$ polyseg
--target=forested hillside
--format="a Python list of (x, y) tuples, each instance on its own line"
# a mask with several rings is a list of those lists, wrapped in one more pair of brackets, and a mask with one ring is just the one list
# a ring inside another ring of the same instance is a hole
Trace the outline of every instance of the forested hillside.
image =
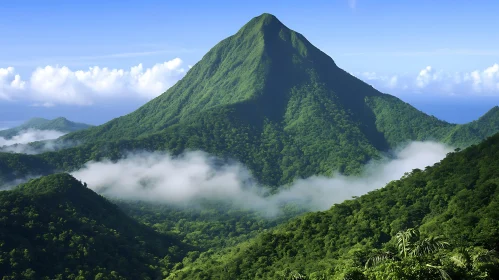
[(173, 237), (159, 234), (125, 215), (120, 209), (67, 174), (56, 174), (32, 180), (9, 191), (0, 191), (0, 273), (4, 280), (31, 279), (159, 279), (171, 268), (171, 263), (179, 261), (190, 248)]
[(194, 262), (184, 264), (184, 268), (175, 272), (167, 279), (293, 279), (353, 279), (439, 279), (444, 276), (448, 279), (497, 279), (499, 275), (499, 265), (497, 253), (499, 244), (499, 133), (484, 142), (460, 152), (451, 153), (443, 161), (423, 170), (414, 170), (399, 180), (391, 182), (385, 187), (360, 197), (337, 204), (327, 211), (307, 214), (249, 241), (217, 253), (204, 253)]

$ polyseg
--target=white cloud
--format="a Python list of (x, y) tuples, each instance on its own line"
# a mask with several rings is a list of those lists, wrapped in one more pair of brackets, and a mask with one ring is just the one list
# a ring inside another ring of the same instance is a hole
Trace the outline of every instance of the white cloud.
[(354, 75), (365, 81), (381, 91), (389, 90), (390, 93), (395, 94), (407, 92), (412, 93), (416, 92), (421, 93), (460, 95), (495, 95), (499, 94), (499, 64), (495, 64), (483, 70), (476, 70), (469, 72), (454, 73), (441, 70), (437, 70), (431, 66), (424, 67), (418, 74), (413, 76), (407, 75), (398, 75), (394, 76), (380, 75), (374, 72), (369, 72), (355, 73)]
[(383, 88), (391, 89), (395, 88), (400, 85), (399, 81), (399, 77), (397, 75), (389, 76), (383, 75), (379, 75), (375, 72), (364, 72), (357, 74), (352, 74), (354, 75), (365, 81), (366, 81), (371, 84), (379, 85)]
[(279, 193), (265, 197), (265, 189), (254, 183), (248, 170), (239, 164), (228, 164), (221, 166), (215, 166), (213, 157), (201, 152), (190, 152), (177, 159), (165, 153), (147, 153), (131, 154), (126, 158), (117, 162), (105, 161), (87, 163), (85, 167), (73, 173), (73, 176), (87, 183), (90, 188), (102, 194), (127, 199), (157, 201), (172, 203), (194, 202), (198, 199), (205, 199), (229, 201), (244, 208), (260, 210), (270, 215), (278, 213), (278, 205), (291, 201), (298, 203), (312, 210), (325, 210), (333, 205), (353, 196), (359, 196), (375, 189), (384, 187), (387, 183), (400, 177), (416, 168), (422, 169), (442, 159), (452, 149), (444, 145), (432, 142), (414, 142), (396, 152), (394, 158), (372, 162), (367, 165), (362, 175), (357, 177), (349, 177), (337, 175), (332, 178), (314, 177), (296, 181), (293, 185), (281, 188)]
[(25, 144), (37, 141), (40, 141), (52, 139), (56, 139), (65, 134), (65, 133), (59, 131), (51, 130), (45, 130), (29, 129), (20, 132), (16, 135), (9, 139), (5, 139), (4, 137), (0, 137), (0, 147), (4, 146), (8, 146), (18, 144)]
[(121, 100), (128, 98), (148, 100), (160, 95), (185, 75), (185, 71), (180, 58), (175, 59), (147, 68), (140, 64), (129, 69), (112, 69), (105, 67), (94, 66), (86, 70), (73, 70), (65, 66), (47, 66), (37, 68), (31, 75), (29, 82), (22, 80), (20, 76), (15, 74), (14, 68), (0, 68), (0, 98), (7, 99), (27, 100), (34, 103), (33, 106), (42, 106), (49, 107), (58, 104), (89, 105), (99, 101), (116, 99)]
[(20, 75), (16, 74), (15, 70), (12, 66), (7, 68), (0, 68), (0, 99), (11, 99), (12, 95), (14, 95), (25, 88), (25, 82), (21, 79)]
[(53, 107), (56, 105), (54, 104), (49, 102), (46, 102), (42, 103), (35, 103), (30, 106), (35, 107), (47, 107), (45, 108)]
[(417, 87), (422, 88), (426, 87), (429, 84), (434, 81), (438, 81), (442, 79), (441, 74), (440, 72), (436, 72), (431, 66), (427, 66), (426, 68), (422, 69), (416, 79), (416, 83)]

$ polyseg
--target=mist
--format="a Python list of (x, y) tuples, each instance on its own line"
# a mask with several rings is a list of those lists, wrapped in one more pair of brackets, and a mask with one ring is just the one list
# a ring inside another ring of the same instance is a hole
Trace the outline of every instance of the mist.
[[(56, 150), (58, 148), (54, 140), (66, 134), (62, 132), (54, 130), (48, 130), (29, 129), (18, 132), (19, 133), (11, 138), (7, 139), (3, 137), (0, 137), (0, 151), (6, 152), (33, 154)], [(28, 145), (28, 144), (34, 142), (40, 142), (36, 146)]]
[(309, 210), (326, 210), (334, 204), (385, 186), (388, 182), (401, 178), (405, 173), (417, 168), (423, 169), (443, 159), (453, 148), (434, 142), (413, 142), (393, 152), (393, 156), (370, 162), (359, 176), (346, 176), (338, 174), (332, 177), (313, 176), (307, 179), (301, 179), (288, 186), (283, 186), (278, 194), (268, 195), (267, 188), (256, 184), (248, 169), (241, 164), (232, 164), (216, 165), (216, 158), (202, 152), (189, 152), (175, 158), (166, 153), (132, 153), (117, 162), (105, 161), (87, 163), (82, 169), (72, 173), (74, 177), (87, 183), (89, 188), (108, 197), (123, 199), (179, 204), (194, 203), (200, 199), (218, 200), (231, 203), (245, 209), (258, 210), (268, 215), (278, 214), (280, 205), (290, 202), (296, 203)]

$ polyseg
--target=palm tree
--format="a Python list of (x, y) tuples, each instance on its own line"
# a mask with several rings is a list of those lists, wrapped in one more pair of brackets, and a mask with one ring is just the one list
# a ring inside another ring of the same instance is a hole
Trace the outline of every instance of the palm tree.
[(412, 244), (412, 245), (410, 249), (410, 254), (413, 256), (421, 256), (434, 253), (441, 249), (449, 248), (450, 244), (446, 241), (440, 236), (436, 236), (438, 237), (431, 237), (420, 240)]
[(442, 266), (438, 266), (427, 264), (426, 263), (426, 267), (430, 267), (429, 268), (438, 270), (439, 273), (442, 280), (452, 280), (452, 279), (449, 275), (443, 268)]
[(373, 267), (376, 266), (382, 262), (387, 260), (391, 260), (395, 259), (395, 254), (389, 251), (381, 251), (376, 253), (367, 260), (365, 264), (365, 268), (368, 269), (369, 267)]
[(418, 232), (413, 228), (410, 228), (404, 231), (399, 231), (396, 235), (396, 241), (400, 256), (401, 254), (405, 259), (410, 251), (412, 245), (412, 241), (418, 236)]
[[(441, 237), (431, 237), (420, 239), (419, 231), (410, 227), (408, 230), (398, 232), (395, 237), (398, 253), (402, 259), (409, 257), (420, 257), (437, 252), (441, 249), (449, 248), (450, 244)], [(376, 253), (368, 259), (365, 265), (365, 269), (375, 266), (384, 261), (390, 260), (394, 260), (398, 257), (393, 253), (388, 251), (382, 251)], [(447, 272), (440, 266), (429, 264), (424, 265), (433, 270), (438, 270), (441, 280), (447, 280), (451, 279)]]
[(469, 248), (460, 248), (457, 253), (450, 258), (453, 263), (457, 266), (465, 269), (469, 271), (478, 270), (479, 265), (488, 262), (493, 263), (498, 263), (499, 261), (497, 256), (497, 252), (494, 250), (489, 250), (481, 248), (477, 248), (475, 251)]

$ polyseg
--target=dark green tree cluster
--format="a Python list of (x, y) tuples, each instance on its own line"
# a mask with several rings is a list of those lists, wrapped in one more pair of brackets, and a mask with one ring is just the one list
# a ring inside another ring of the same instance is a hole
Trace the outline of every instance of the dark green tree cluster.
[(229, 203), (206, 201), (201, 201), (181, 206), (175, 206), (163, 203), (153, 203), (136, 201), (114, 200), (113, 202), (117, 205), (128, 215), (159, 232), (176, 236), (183, 242), (197, 247), (202, 251), (210, 249), (214, 250), (236, 245), (253, 237), (304, 212), (305, 210), (297, 206), (289, 205), (282, 206), (280, 215), (270, 216), (251, 210), (244, 210), (233, 204)]
[(3, 280), (26, 279), (159, 279), (171, 268), (171, 263), (181, 260), (189, 248), (171, 236), (159, 234), (128, 217), (116, 206), (83, 185), (68, 174), (56, 174), (33, 180), (10, 191), (0, 191), (0, 272)]

